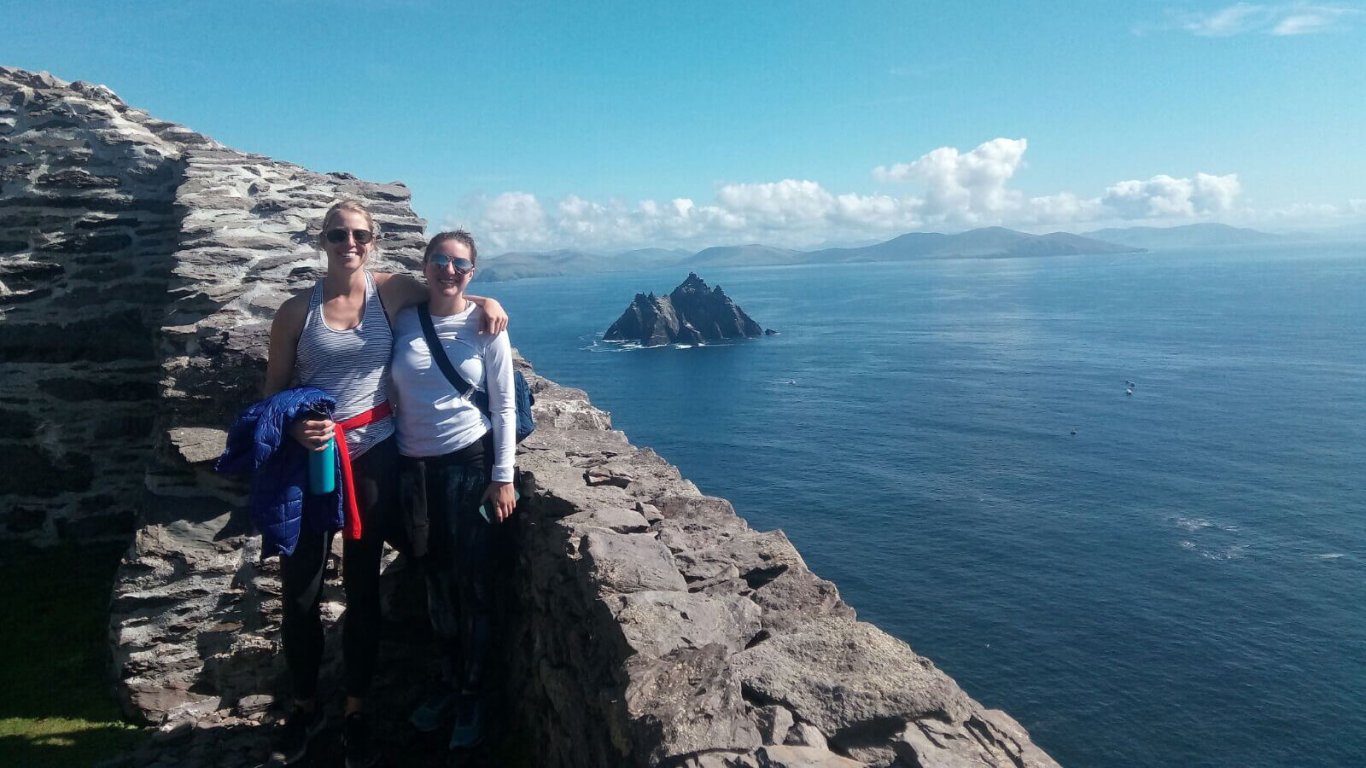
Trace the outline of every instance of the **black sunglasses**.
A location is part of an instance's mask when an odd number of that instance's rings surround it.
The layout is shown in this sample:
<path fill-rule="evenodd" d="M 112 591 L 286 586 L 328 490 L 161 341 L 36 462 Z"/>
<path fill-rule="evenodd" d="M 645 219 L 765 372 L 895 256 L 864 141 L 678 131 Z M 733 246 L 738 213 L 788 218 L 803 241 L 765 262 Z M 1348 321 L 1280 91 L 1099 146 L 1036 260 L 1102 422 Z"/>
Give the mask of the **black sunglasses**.
<path fill-rule="evenodd" d="M 439 270 L 443 270 L 449 265 L 453 265 L 456 271 L 462 274 L 467 274 L 474 270 L 474 263 L 468 259 L 450 256 L 443 253 L 434 255 L 430 258 L 430 262 Z"/>
<path fill-rule="evenodd" d="M 328 242 L 335 244 L 340 244 L 346 242 L 349 236 L 354 238 L 355 242 L 362 245 L 369 244 L 374 238 L 374 233 L 367 229 L 359 229 L 349 230 L 345 228 L 334 228 L 329 230 L 325 233 L 325 237 Z"/>

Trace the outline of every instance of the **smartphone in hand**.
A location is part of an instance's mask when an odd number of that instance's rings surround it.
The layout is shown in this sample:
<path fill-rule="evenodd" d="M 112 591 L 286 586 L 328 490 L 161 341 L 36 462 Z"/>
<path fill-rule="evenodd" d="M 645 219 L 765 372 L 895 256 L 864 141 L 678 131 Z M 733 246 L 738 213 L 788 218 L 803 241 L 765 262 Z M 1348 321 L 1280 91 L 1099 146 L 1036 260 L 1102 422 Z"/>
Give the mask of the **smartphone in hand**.
<path fill-rule="evenodd" d="M 486 523 L 492 524 L 495 523 L 495 507 L 490 501 L 486 500 L 478 508 L 479 513 Z M 514 500 L 520 500 L 520 494 L 514 490 Z"/>

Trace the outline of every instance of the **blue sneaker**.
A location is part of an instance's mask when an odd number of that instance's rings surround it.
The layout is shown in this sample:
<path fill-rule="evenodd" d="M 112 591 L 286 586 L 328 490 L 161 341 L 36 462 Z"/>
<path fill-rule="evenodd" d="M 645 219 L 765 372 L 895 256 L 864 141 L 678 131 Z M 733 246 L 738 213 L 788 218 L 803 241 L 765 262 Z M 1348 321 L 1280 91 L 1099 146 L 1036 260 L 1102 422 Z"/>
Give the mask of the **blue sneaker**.
<path fill-rule="evenodd" d="M 483 738 L 484 705 L 482 699 L 475 693 L 464 693 L 457 697 L 456 717 L 449 744 L 451 750 L 476 746 Z"/>
<path fill-rule="evenodd" d="M 427 696 L 414 710 L 410 716 L 409 721 L 417 731 L 424 733 L 436 731 L 448 722 L 455 710 L 458 699 L 456 692 L 448 688 L 442 688 Z"/>

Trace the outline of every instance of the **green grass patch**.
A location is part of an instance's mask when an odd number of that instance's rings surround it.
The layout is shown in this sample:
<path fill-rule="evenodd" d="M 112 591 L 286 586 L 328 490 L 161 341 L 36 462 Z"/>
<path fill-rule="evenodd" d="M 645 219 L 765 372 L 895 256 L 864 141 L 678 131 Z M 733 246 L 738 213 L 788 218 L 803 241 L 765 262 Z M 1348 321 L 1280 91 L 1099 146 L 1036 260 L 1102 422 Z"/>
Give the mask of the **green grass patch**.
<path fill-rule="evenodd" d="M 108 626 L 110 594 L 122 547 L 104 545 L 43 550 L 6 548 L 0 552 L 0 765 L 32 767 L 89 766 L 137 746 L 144 732 L 122 721 L 112 695 Z"/>

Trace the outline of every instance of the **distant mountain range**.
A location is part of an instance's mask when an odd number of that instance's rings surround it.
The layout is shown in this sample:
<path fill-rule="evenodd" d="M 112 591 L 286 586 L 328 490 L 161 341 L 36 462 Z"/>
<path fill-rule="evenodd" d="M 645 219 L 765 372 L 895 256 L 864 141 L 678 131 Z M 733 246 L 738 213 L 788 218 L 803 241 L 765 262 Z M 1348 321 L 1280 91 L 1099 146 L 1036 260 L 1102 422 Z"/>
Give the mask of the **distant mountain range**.
<path fill-rule="evenodd" d="M 821 262 L 837 261 L 842 262 L 889 261 L 932 258 L 1001 258 L 1027 256 L 1133 253 L 1140 249 L 1061 232 L 1039 235 L 1032 235 L 1001 227 L 989 227 L 951 235 L 935 233 L 909 233 L 883 243 L 856 248 L 835 248 L 812 252 L 810 261 Z"/>
<path fill-rule="evenodd" d="M 694 264 L 700 267 L 711 266 L 733 266 L 737 265 L 752 266 L 781 265 L 803 263 L 807 260 L 804 252 L 756 244 L 712 247 L 700 251 L 686 261 L 689 265 Z"/>
<path fill-rule="evenodd" d="M 1206 223 L 1165 228 L 1149 227 L 1138 227 L 1102 229 L 1084 233 L 1087 237 L 1149 250 L 1264 244 L 1289 241 L 1288 237 L 1214 223 Z"/>
<path fill-rule="evenodd" d="M 595 272 L 632 271 L 671 266 L 688 260 L 693 254 L 685 250 L 641 249 L 615 254 L 605 255 L 573 250 L 560 250 L 545 252 L 513 252 L 482 258 L 479 265 L 479 278 L 484 281 L 510 280 L 529 277 L 556 276 Z"/>
<path fill-rule="evenodd" d="M 600 272 L 633 271 L 677 266 L 693 270 L 711 266 L 757 266 L 825 263 L 883 262 L 925 259 L 1037 257 L 1075 255 L 1133 254 L 1148 250 L 1270 243 L 1286 240 L 1282 236 L 1217 224 L 1198 224 L 1167 228 L 1139 227 L 1098 230 L 1081 235 L 1062 232 L 1034 235 L 1000 227 L 988 227 L 955 234 L 912 232 L 884 242 L 864 246 L 801 251 L 756 244 L 713 247 L 694 253 L 676 249 L 644 249 L 612 254 L 600 254 L 570 250 L 508 253 L 480 260 L 480 276 L 487 281 Z"/>

